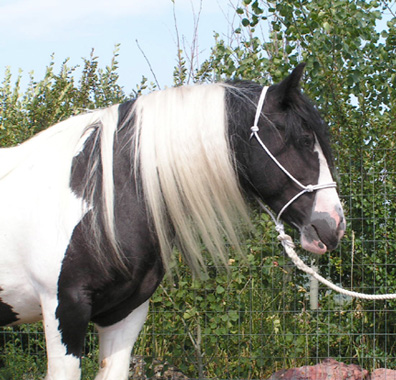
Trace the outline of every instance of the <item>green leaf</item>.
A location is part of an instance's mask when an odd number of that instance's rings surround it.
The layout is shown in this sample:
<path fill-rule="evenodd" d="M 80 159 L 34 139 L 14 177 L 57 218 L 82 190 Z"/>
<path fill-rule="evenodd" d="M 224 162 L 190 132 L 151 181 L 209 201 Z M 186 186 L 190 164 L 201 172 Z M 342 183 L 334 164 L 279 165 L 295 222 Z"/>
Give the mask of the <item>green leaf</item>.
<path fill-rule="evenodd" d="M 242 20 L 242 24 L 245 28 L 246 27 L 250 25 L 250 21 L 246 18 L 243 18 Z"/>
<path fill-rule="evenodd" d="M 218 285 L 216 289 L 216 293 L 219 294 L 223 294 L 225 292 L 225 288 L 223 286 L 219 285 Z"/>

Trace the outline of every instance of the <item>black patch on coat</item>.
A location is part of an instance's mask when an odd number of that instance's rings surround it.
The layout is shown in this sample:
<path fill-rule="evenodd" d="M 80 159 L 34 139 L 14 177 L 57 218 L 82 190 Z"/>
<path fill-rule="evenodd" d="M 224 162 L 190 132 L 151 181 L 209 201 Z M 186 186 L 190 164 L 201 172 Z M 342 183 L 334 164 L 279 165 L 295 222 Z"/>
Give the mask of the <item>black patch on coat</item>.
<path fill-rule="evenodd" d="M 81 358 L 85 335 L 89 320 L 101 326 L 110 326 L 125 318 L 135 309 L 149 299 L 163 278 L 164 271 L 157 242 L 150 228 L 144 203 L 137 195 L 136 184 L 132 174 L 130 149 L 126 149 L 130 140 L 129 128 L 133 127 L 131 121 L 124 123 L 129 114 L 133 101 L 119 107 L 119 128 L 115 139 L 114 154 L 115 220 L 118 243 L 122 249 L 129 272 L 128 276 L 118 270 L 109 259 L 105 266 L 98 262 L 95 250 L 98 244 L 93 244 L 89 226 L 94 222 L 101 226 L 102 221 L 100 217 L 93 221 L 93 212 L 89 211 L 75 228 L 64 258 L 58 283 L 58 296 L 59 304 L 56 311 L 63 342 L 67 348 L 67 353 Z M 101 211 L 100 186 L 101 180 L 101 163 L 97 163 L 98 167 L 89 168 L 92 156 L 98 154 L 96 141 L 99 130 L 95 130 L 87 140 L 81 152 L 74 158 L 70 186 L 75 194 L 83 198 L 86 194 L 85 180 L 92 180 L 95 186 L 93 208 L 98 207 L 98 215 Z M 99 246 L 105 251 L 111 250 L 105 235 L 100 236 Z M 88 170 L 91 177 L 87 177 Z"/>
<path fill-rule="evenodd" d="M 18 317 L 18 313 L 14 312 L 12 306 L 4 302 L 3 302 L 0 297 L 0 325 L 3 326 L 11 324 L 18 322 L 19 318 Z M 0 293 L 3 289 L 0 288 Z"/>

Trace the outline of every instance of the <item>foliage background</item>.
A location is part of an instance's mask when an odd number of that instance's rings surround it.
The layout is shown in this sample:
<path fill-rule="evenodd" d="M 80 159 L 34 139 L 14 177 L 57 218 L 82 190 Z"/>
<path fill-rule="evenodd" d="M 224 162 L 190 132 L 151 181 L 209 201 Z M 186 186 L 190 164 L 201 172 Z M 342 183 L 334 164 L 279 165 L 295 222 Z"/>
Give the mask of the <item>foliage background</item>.
<path fill-rule="evenodd" d="M 305 61 L 307 65 L 303 89 L 316 103 L 330 126 L 340 193 L 343 199 L 348 222 L 346 235 L 339 249 L 320 259 L 320 270 L 322 274 L 345 287 L 370 293 L 387 293 L 396 291 L 396 148 L 395 98 L 396 70 L 396 18 L 392 11 L 393 2 L 352 0 L 299 0 L 265 1 L 242 0 L 236 10 L 241 24 L 228 42 L 216 35 L 211 57 L 198 67 L 188 66 L 188 52 L 179 50 L 174 75 L 174 84 L 242 78 L 269 84 L 281 80 L 298 62 Z M 144 358 L 149 376 L 157 359 L 178 366 L 187 376 L 203 378 L 265 378 L 278 369 L 315 363 L 322 358 L 333 357 L 348 363 L 357 363 L 368 369 L 380 367 L 396 368 L 395 342 L 396 316 L 394 301 L 373 302 L 349 299 L 320 288 L 318 309 L 311 310 L 309 304 L 309 279 L 294 268 L 277 245 L 271 222 L 266 215 L 256 214 L 255 219 L 256 230 L 246 241 L 248 265 L 231 259 L 229 273 L 210 269 L 208 278 L 201 282 L 194 281 L 182 263 L 174 286 L 164 283 L 153 296 L 150 315 L 134 352 Z M 99 68 L 94 52 L 82 62 L 82 75 L 76 79 L 76 67 L 69 67 L 67 59 L 57 74 L 52 59 L 42 80 L 36 80 L 32 75 L 26 89 L 20 88 L 21 74 L 15 79 L 6 69 L 0 88 L 0 144 L 4 147 L 16 145 L 51 125 L 76 113 L 121 102 L 156 88 L 144 78 L 129 95 L 118 84 L 117 63 L 118 45 L 108 67 Z M 45 370 L 44 347 L 40 325 L 3 330 L 0 357 L 0 378 L 39 378 Z M 86 357 L 83 361 L 85 378 L 92 376 L 96 351 L 95 335 L 88 337 Z M 391 16 L 386 29 L 378 31 L 377 22 L 385 12 Z M 305 253 L 299 252 L 307 263 L 313 259 Z"/>

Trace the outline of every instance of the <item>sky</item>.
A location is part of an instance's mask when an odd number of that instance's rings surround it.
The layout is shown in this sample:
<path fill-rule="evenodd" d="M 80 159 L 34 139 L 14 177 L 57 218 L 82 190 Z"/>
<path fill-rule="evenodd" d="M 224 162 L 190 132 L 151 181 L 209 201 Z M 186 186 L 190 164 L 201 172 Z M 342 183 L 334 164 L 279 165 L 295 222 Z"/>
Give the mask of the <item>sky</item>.
<path fill-rule="evenodd" d="M 161 88 L 172 84 L 177 51 L 177 34 L 186 51 L 191 51 L 194 34 L 194 20 L 199 14 L 197 51 L 199 59 L 203 61 L 210 54 L 210 49 L 214 44 L 214 30 L 224 35 L 231 30 L 230 21 L 235 15 L 230 0 L 173 0 L 133 0 L 0 0 L 0 83 L 3 79 L 6 66 L 10 66 L 15 80 L 19 69 L 23 69 L 23 79 L 27 84 L 29 77 L 29 72 L 34 71 L 35 80 L 42 79 L 46 68 L 51 60 L 51 54 L 55 55 L 55 72 L 59 71 L 62 63 L 66 58 L 70 58 L 69 66 L 79 65 L 83 64 L 82 57 L 88 58 L 93 48 L 99 59 L 99 66 L 103 68 L 111 62 L 115 44 L 121 44 L 119 54 L 119 82 L 128 94 L 141 81 L 142 75 L 154 82 L 154 77 L 147 62 L 148 59 Z M 174 12 L 177 20 L 175 25 Z"/>
<path fill-rule="evenodd" d="M 120 44 L 118 63 L 119 83 L 127 94 L 131 93 L 144 75 L 151 81 L 155 80 L 147 61 L 148 60 L 161 88 L 172 85 L 177 52 L 177 36 L 180 36 L 182 46 L 186 52 L 190 52 L 194 36 L 194 20 L 199 15 L 197 49 L 200 63 L 210 55 L 210 49 L 214 44 L 214 31 L 227 40 L 238 23 L 234 8 L 238 0 L 172 0 L 121 0 L 0 0 L 0 84 L 4 77 L 5 67 L 10 66 L 15 80 L 19 69 L 23 70 L 22 84 L 27 84 L 29 80 L 29 72 L 34 71 L 34 79 L 41 80 L 51 60 L 51 55 L 55 54 L 55 72 L 59 71 L 64 59 L 69 58 L 68 66 L 83 65 L 82 57 L 89 58 L 92 48 L 99 59 L 99 66 L 103 68 L 110 64 L 115 45 Z M 176 16 L 175 24 L 174 11 Z"/>

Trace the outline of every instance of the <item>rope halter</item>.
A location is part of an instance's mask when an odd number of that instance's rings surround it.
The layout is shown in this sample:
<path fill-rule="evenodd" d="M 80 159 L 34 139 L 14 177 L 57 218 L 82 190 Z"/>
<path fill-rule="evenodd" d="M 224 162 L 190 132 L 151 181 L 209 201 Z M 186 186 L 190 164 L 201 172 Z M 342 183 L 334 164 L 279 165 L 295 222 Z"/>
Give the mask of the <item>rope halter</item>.
<path fill-rule="evenodd" d="M 251 128 L 251 132 L 250 139 L 255 138 L 267 154 L 286 175 L 302 190 L 284 205 L 276 217 L 265 204 L 257 197 L 256 198 L 259 204 L 270 216 L 275 223 L 275 227 L 278 233 L 278 239 L 283 246 L 287 254 L 296 266 L 301 270 L 310 275 L 333 290 L 345 295 L 357 298 L 372 300 L 377 300 L 396 299 L 396 294 L 387 294 L 373 295 L 355 292 L 344 289 L 336 285 L 324 278 L 313 269 L 305 264 L 298 256 L 294 249 L 295 246 L 291 237 L 285 233 L 284 226 L 280 219 L 285 210 L 296 200 L 305 193 L 311 193 L 317 190 L 337 187 L 335 182 L 312 185 L 304 185 L 293 176 L 274 156 L 263 142 L 258 134 L 259 130 L 258 123 L 263 107 L 267 91 L 269 87 L 265 86 L 262 90 L 257 107 L 253 126 Z"/>
<path fill-rule="evenodd" d="M 313 184 L 304 185 L 293 176 L 276 158 L 270 151 L 261 139 L 258 133 L 259 131 L 258 123 L 263 107 L 266 95 L 269 87 L 265 86 L 262 90 L 257 107 L 254 122 L 254 124 L 251 128 L 251 133 L 250 138 L 251 140 L 254 136 L 258 142 L 263 149 L 267 154 L 280 169 L 302 190 L 298 193 L 283 206 L 276 217 L 274 215 L 259 199 L 258 201 L 261 207 L 270 215 L 274 222 L 279 233 L 284 233 L 284 226 L 280 220 L 282 215 L 287 208 L 295 201 L 305 193 L 311 193 L 317 190 L 328 188 L 336 188 L 336 183 L 334 182 L 312 185 Z"/>

